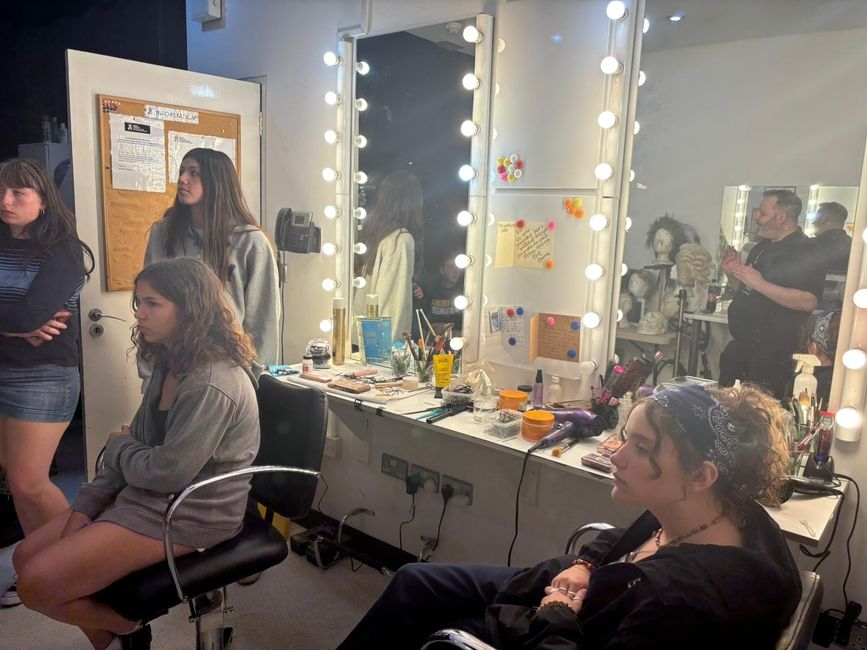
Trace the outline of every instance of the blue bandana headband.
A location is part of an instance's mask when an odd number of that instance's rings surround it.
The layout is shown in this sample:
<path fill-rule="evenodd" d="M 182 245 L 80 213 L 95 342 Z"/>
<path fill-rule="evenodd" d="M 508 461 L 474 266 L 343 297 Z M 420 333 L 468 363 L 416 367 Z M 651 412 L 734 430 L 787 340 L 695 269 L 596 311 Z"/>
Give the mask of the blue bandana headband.
<path fill-rule="evenodd" d="M 721 477 L 728 477 L 733 474 L 735 462 L 735 453 L 738 443 L 735 428 L 730 419 L 728 410 L 703 388 L 693 383 L 682 386 L 666 388 L 653 393 L 650 398 L 669 412 L 683 429 L 699 453 L 705 458 L 716 465 Z"/>

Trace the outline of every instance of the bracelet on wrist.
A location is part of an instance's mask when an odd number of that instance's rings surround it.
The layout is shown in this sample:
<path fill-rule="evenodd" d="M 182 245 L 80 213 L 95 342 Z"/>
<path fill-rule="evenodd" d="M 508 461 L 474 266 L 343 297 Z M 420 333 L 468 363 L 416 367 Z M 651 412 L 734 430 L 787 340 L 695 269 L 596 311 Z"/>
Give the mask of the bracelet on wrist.
<path fill-rule="evenodd" d="M 574 566 L 581 566 L 585 568 L 592 573 L 596 567 L 591 563 L 587 561 L 580 559 L 575 559 L 572 564 Z"/>
<path fill-rule="evenodd" d="M 568 602 L 560 600 L 554 600 L 546 602 L 538 607 L 537 611 L 542 609 L 548 607 L 560 606 L 565 607 L 571 610 L 571 606 Z"/>

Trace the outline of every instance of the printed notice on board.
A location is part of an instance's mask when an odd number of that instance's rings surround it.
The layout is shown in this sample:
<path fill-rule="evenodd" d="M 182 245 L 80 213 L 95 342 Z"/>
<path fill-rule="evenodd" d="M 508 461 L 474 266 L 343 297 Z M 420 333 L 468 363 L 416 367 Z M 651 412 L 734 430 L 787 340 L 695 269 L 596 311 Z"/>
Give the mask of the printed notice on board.
<path fill-rule="evenodd" d="M 168 145 L 169 159 L 167 171 L 168 177 L 171 182 L 176 182 L 181 162 L 188 151 L 194 148 L 205 148 L 220 151 L 226 154 L 237 169 L 236 156 L 236 139 L 186 133 L 174 131 L 168 131 Z"/>
<path fill-rule="evenodd" d="M 199 112 L 182 109 L 166 107 L 155 105 L 145 105 L 144 110 L 144 117 L 166 121 L 194 124 L 199 124 Z"/>
<path fill-rule="evenodd" d="M 548 228 L 546 222 L 526 222 L 523 227 L 518 228 L 515 222 L 497 222 L 497 232 L 495 268 L 513 267 L 534 268 L 543 269 L 546 261 L 553 258 L 554 244 L 554 231 Z"/>
<path fill-rule="evenodd" d="M 110 151 L 112 188 L 119 189 L 164 193 L 166 189 L 165 137 L 163 121 L 140 117 L 118 114 L 110 114 Z"/>

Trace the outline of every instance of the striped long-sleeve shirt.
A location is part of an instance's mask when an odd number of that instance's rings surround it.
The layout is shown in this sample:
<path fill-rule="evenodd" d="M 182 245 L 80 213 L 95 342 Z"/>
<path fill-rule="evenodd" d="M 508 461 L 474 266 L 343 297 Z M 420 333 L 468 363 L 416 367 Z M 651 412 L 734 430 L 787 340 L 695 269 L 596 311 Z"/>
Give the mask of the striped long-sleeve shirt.
<path fill-rule="evenodd" d="M 78 296 L 85 279 L 82 251 L 78 242 L 72 239 L 56 245 L 44 253 L 34 256 L 34 243 L 25 239 L 8 239 L 0 244 L 0 332 L 23 333 L 35 331 L 62 309 L 72 312 L 65 331 L 53 340 L 37 348 L 21 338 L 0 336 L 0 363 L 20 367 L 27 367 L 46 363 L 72 367 L 79 364 L 79 349 Z"/>

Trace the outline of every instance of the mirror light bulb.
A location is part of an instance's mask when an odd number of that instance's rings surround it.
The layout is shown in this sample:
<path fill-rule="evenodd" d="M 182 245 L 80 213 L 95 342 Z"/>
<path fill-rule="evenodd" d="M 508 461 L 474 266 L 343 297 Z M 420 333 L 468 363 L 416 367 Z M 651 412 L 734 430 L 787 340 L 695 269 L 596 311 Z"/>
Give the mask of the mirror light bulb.
<path fill-rule="evenodd" d="M 482 81 L 472 73 L 467 73 L 462 79 L 462 84 L 465 89 L 470 90 L 474 90 L 480 87 Z"/>
<path fill-rule="evenodd" d="M 364 184 L 368 182 L 368 177 L 366 173 L 362 171 L 355 172 L 354 178 L 355 182 L 359 184 Z"/>
<path fill-rule="evenodd" d="M 857 307 L 862 308 L 862 309 L 867 308 L 867 289 L 858 289 L 853 295 L 853 301 Z"/>
<path fill-rule="evenodd" d="M 327 91 L 324 97 L 326 104 L 333 106 L 341 103 L 342 99 L 337 93 L 332 91 Z"/>
<path fill-rule="evenodd" d="M 332 323 L 330 319 L 325 319 L 319 322 L 319 328 L 323 333 L 329 333 L 332 329 Z"/>
<path fill-rule="evenodd" d="M 475 221 L 475 217 L 470 211 L 463 210 L 458 213 L 457 218 L 457 223 L 461 226 L 466 227 Z"/>
<path fill-rule="evenodd" d="M 368 102 L 363 98 L 358 98 L 355 102 L 355 106 L 357 110 L 361 112 L 365 111 L 368 107 Z"/>
<path fill-rule="evenodd" d="M 358 242 L 353 247 L 355 254 L 362 255 L 366 253 L 368 249 L 366 244 L 362 242 Z"/>
<path fill-rule="evenodd" d="M 617 20 L 621 20 L 627 16 L 627 9 L 625 3 L 620 0 L 613 0 L 606 6 L 606 14 L 608 18 L 615 21 Z"/>
<path fill-rule="evenodd" d="M 476 170 L 470 165 L 466 164 L 460 167 L 458 171 L 458 175 L 461 180 L 465 181 L 469 181 L 475 178 L 477 174 Z"/>
<path fill-rule="evenodd" d="M 610 164 L 606 163 L 601 163 L 595 167 L 594 173 L 597 179 L 601 181 L 609 180 L 613 174 L 613 168 Z"/>
<path fill-rule="evenodd" d="M 467 42 L 472 43 L 479 43 L 482 41 L 483 37 L 482 33 L 474 26 L 471 25 L 464 28 L 462 34 L 463 39 Z"/>
<path fill-rule="evenodd" d="M 595 373 L 599 365 L 594 361 L 590 360 L 586 360 L 579 364 L 579 371 L 584 375 L 591 375 Z"/>
<path fill-rule="evenodd" d="M 618 308 L 617 313 L 617 322 L 621 322 L 623 318 L 624 315 L 622 310 Z"/>
<path fill-rule="evenodd" d="M 365 61 L 360 61 L 356 63 L 356 69 L 357 73 L 363 76 L 368 74 L 370 72 L 370 68 L 369 64 Z"/>
<path fill-rule="evenodd" d="M 367 138 L 363 135 L 356 136 L 354 141 L 356 146 L 359 148 L 363 148 L 367 146 L 368 142 Z"/>
<path fill-rule="evenodd" d="M 629 177 L 629 181 L 632 182 L 635 180 L 636 176 L 635 171 L 631 169 L 630 168 Z"/>
<path fill-rule="evenodd" d="M 329 129 L 324 132 L 324 138 L 327 144 L 334 144 L 339 141 L 340 137 L 336 131 Z"/>
<path fill-rule="evenodd" d="M 364 288 L 367 284 L 367 282 L 365 278 L 361 276 L 360 276 L 353 278 L 353 286 L 356 288 Z"/>
<path fill-rule="evenodd" d="M 489 254 L 485 254 L 484 261 L 484 267 L 488 267 L 493 263 L 493 259 L 491 255 Z"/>
<path fill-rule="evenodd" d="M 470 256 L 462 253 L 457 255 L 454 260 L 454 264 L 460 269 L 465 269 L 472 264 L 473 260 Z"/>
<path fill-rule="evenodd" d="M 477 134 L 479 131 L 479 126 L 471 120 L 466 120 L 461 123 L 460 128 L 460 133 L 466 137 L 470 137 Z"/>
<path fill-rule="evenodd" d="M 589 225 L 591 229 L 598 232 L 603 230 L 607 228 L 609 224 L 609 220 L 608 217 L 600 213 L 598 213 L 591 216 L 589 220 Z"/>
<path fill-rule="evenodd" d="M 327 256 L 331 256 L 336 254 L 338 250 L 337 246 L 334 243 L 328 242 L 322 244 L 321 249 L 321 253 Z"/>
<path fill-rule="evenodd" d="M 584 314 L 582 321 L 582 326 L 589 329 L 593 329 L 600 325 L 601 321 L 601 317 L 598 313 L 590 311 Z"/>
<path fill-rule="evenodd" d="M 365 208 L 361 207 L 358 207 L 353 210 L 353 216 L 357 219 L 362 220 L 366 218 L 367 212 Z"/>
<path fill-rule="evenodd" d="M 629 231 L 631 229 L 632 225 L 632 220 L 631 218 L 627 216 L 625 220 L 625 231 Z"/>
<path fill-rule="evenodd" d="M 751 186 L 744 184 L 742 184 L 738 186 L 738 190 L 741 192 L 747 192 L 751 190 Z"/>
<path fill-rule="evenodd" d="M 636 135 L 640 132 L 640 123 L 636 120 L 634 123 L 633 134 Z"/>
<path fill-rule="evenodd" d="M 848 406 L 838 410 L 835 416 L 835 419 L 838 425 L 847 429 L 856 429 L 860 427 L 862 420 L 861 414 L 853 407 Z"/>
<path fill-rule="evenodd" d="M 324 62 L 327 66 L 332 67 L 342 64 L 342 58 L 332 51 L 329 51 L 324 54 L 323 59 Z"/>
<path fill-rule="evenodd" d="M 600 264 L 594 263 L 587 266 L 585 270 L 585 276 L 590 280 L 597 280 L 601 278 L 604 274 L 604 268 Z"/>
<path fill-rule="evenodd" d="M 854 348 L 843 353 L 842 358 L 843 365 L 848 369 L 853 370 L 861 369 L 867 362 L 867 355 L 861 348 Z"/>
<path fill-rule="evenodd" d="M 330 167 L 327 167 L 322 170 L 322 178 L 327 182 L 332 182 L 339 178 L 339 173 Z"/>
<path fill-rule="evenodd" d="M 335 280 L 330 278 L 327 278 L 322 281 L 321 285 L 323 289 L 328 292 L 334 291 L 337 288 L 338 284 Z"/>
<path fill-rule="evenodd" d="M 867 228 L 865 228 L 865 229 L 862 233 L 862 238 L 866 244 L 867 242 Z"/>
<path fill-rule="evenodd" d="M 638 87 L 643 86 L 646 82 L 646 75 L 643 70 L 639 70 L 638 83 Z"/>
<path fill-rule="evenodd" d="M 453 303 L 456 309 L 460 310 L 464 310 L 469 306 L 470 302 L 469 298 L 463 295 L 459 295 L 454 298 Z"/>
<path fill-rule="evenodd" d="M 600 113 L 597 118 L 597 122 L 601 129 L 608 129 L 614 126 L 618 123 L 619 119 L 615 113 L 606 110 Z"/>
<path fill-rule="evenodd" d="M 334 205 L 326 205 L 323 211 L 324 215 L 327 219 L 332 220 L 339 216 L 340 212 Z"/>
<path fill-rule="evenodd" d="M 461 350 L 465 346 L 465 341 L 463 337 L 455 337 L 450 340 L 449 345 L 452 350 L 456 352 Z"/>
<path fill-rule="evenodd" d="M 603 73 L 607 75 L 619 74 L 622 71 L 623 67 L 622 63 L 614 56 L 605 56 L 600 63 L 600 68 Z"/>
<path fill-rule="evenodd" d="M 645 34 L 649 31 L 651 24 L 648 18 L 644 18 L 643 25 L 643 33 Z"/>
<path fill-rule="evenodd" d="M 621 268 L 621 277 L 625 276 L 628 273 L 629 269 L 628 265 L 626 263 L 622 263 Z"/>

